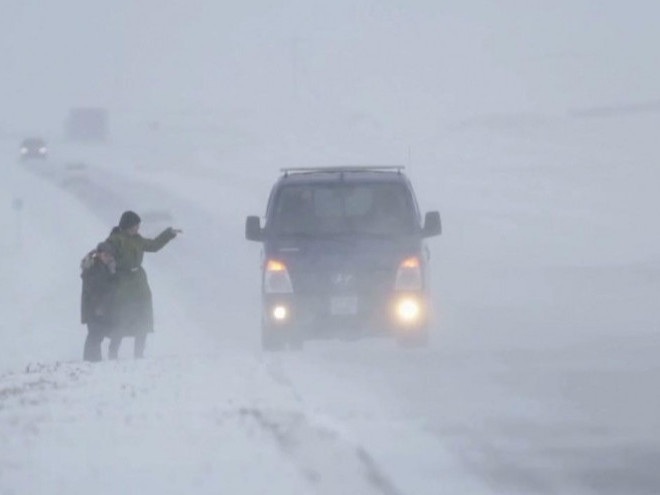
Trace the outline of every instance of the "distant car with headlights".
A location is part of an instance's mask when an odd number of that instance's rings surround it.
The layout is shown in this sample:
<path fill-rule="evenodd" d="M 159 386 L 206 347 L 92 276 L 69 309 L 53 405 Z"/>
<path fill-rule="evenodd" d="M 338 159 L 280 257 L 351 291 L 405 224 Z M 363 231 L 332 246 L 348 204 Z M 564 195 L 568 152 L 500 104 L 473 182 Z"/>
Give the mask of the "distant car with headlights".
<path fill-rule="evenodd" d="M 19 151 L 21 160 L 34 159 L 46 159 L 48 154 L 48 150 L 46 142 L 41 138 L 35 137 L 31 137 L 23 140 L 20 145 Z"/>
<path fill-rule="evenodd" d="M 425 239 L 441 234 L 440 214 L 436 211 L 426 213 L 423 224 L 411 183 L 403 172 L 403 167 L 335 167 L 327 168 L 282 169 L 283 174 L 271 189 L 263 228 L 259 216 L 248 216 L 245 227 L 247 240 L 263 242 L 262 293 L 262 348 L 277 349 L 288 345 L 299 348 L 306 340 L 334 338 L 352 339 L 370 336 L 394 336 L 403 345 L 425 345 L 428 340 L 429 312 L 429 252 Z"/>

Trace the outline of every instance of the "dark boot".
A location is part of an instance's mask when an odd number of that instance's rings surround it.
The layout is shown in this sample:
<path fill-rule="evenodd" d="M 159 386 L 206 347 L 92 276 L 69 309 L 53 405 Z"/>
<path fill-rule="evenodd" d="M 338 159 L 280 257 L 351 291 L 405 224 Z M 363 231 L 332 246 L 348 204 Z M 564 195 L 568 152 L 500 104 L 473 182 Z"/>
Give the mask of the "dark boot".
<path fill-rule="evenodd" d="M 108 358 L 111 360 L 117 360 L 118 356 L 118 352 L 121 342 L 121 337 L 111 336 L 110 341 L 108 353 Z"/>
<path fill-rule="evenodd" d="M 101 361 L 102 359 L 101 345 L 103 338 L 102 334 L 95 332 L 90 328 L 88 326 L 88 333 L 85 342 L 84 346 L 83 357 L 84 361 L 95 362 Z"/>

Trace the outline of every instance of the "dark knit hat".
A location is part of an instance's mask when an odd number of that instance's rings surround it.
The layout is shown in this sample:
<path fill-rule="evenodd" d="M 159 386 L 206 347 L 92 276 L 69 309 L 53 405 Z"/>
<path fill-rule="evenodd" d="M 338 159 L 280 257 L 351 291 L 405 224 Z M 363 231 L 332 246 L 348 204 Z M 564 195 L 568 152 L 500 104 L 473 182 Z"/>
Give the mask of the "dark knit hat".
<path fill-rule="evenodd" d="M 106 241 L 105 241 L 98 244 L 97 249 L 98 252 L 104 252 L 112 255 L 113 256 L 115 255 L 115 251 L 114 246 L 110 243 Z"/>
<path fill-rule="evenodd" d="M 141 223 L 141 219 L 134 211 L 125 211 L 121 216 L 119 223 L 119 229 L 126 230 L 137 225 Z"/>

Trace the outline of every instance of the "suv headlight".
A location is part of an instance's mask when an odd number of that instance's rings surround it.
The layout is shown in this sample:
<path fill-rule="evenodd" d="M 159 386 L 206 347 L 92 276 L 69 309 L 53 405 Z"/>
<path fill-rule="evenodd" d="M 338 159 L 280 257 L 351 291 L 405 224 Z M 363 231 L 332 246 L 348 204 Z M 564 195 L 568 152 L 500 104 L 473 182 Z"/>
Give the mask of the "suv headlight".
<path fill-rule="evenodd" d="M 397 318 L 401 323 L 412 324 L 418 322 L 422 316 L 422 307 L 418 298 L 408 297 L 400 300 L 396 303 L 395 310 Z"/>
<path fill-rule="evenodd" d="M 395 290 L 400 291 L 417 291 L 423 289 L 423 279 L 422 275 L 421 262 L 418 257 L 411 257 L 402 261 L 397 272 L 395 284 Z"/>
<path fill-rule="evenodd" d="M 290 277 L 286 266 L 283 262 L 275 260 L 268 260 L 265 267 L 263 284 L 264 292 L 271 294 L 281 294 L 292 293 L 293 289 Z"/>

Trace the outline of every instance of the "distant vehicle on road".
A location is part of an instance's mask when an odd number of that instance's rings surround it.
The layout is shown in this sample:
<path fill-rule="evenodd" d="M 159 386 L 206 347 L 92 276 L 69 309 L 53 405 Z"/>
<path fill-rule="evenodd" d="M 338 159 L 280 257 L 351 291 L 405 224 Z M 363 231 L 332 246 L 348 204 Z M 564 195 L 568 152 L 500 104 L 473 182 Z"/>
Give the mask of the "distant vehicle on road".
<path fill-rule="evenodd" d="M 283 169 L 283 174 L 272 188 L 263 229 L 258 216 L 249 216 L 246 221 L 246 239 L 263 243 L 262 286 L 262 348 L 275 349 L 287 346 L 300 347 L 306 340 L 330 338 L 354 339 L 369 336 L 394 336 L 401 345 L 426 345 L 428 338 L 429 314 L 429 252 L 424 239 L 441 234 L 440 214 L 436 211 L 426 213 L 423 224 L 411 183 L 399 167 L 335 167 L 329 168 Z"/>
<path fill-rule="evenodd" d="M 48 155 L 48 150 L 46 142 L 42 138 L 36 137 L 30 137 L 23 140 L 20 145 L 20 156 L 21 160 L 36 159 L 46 159 Z"/>

